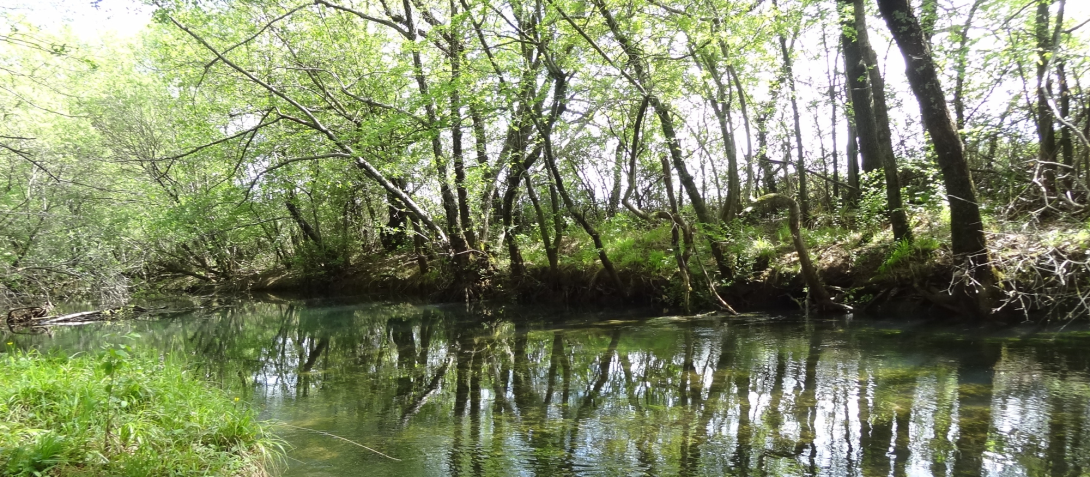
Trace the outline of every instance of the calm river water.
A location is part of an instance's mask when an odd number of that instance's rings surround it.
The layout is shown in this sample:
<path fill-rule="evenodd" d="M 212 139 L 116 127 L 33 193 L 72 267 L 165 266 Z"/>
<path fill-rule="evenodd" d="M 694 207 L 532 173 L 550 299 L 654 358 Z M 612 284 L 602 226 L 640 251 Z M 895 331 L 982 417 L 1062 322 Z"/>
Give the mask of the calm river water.
<path fill-rule="evenodd" d="M 138 332 L 144 344 L 172 353 L 185 353 L 195 369 L 260 410 L 290 445 L 287 476 L 729 475 L 938 475 L 1086 475 L 1090 470 L 1090 332 L 999 333 L 918 323 L 754 315 L 740 317 L 658 317 L 618 312 L 553 312 L 539 309 L 392 304 L 340 305 L 327 302 L 253 302 L 209 313 L 156 320 L 59 329 L 53 338 L 19 336 L 20 345 L 59 348 L 67 352 L 100 347 L 104 336 Z M 323 433 L 340 436 L 401 460 L 396 461 Z"/>

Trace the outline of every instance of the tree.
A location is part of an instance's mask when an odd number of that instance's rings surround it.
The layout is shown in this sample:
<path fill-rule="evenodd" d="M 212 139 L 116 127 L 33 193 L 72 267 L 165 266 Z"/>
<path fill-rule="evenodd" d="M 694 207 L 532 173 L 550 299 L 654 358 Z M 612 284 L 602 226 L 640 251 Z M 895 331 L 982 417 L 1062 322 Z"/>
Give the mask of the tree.
<path fill-rule="evenodd" d="M 886 105 L 884 82 L 877 64 L 877 56 L 870 45 L 866 22 L 866 15 L 863 0 L 840 0 L 843 16 L 841 20 L 842 35 L 841 42 L 843 46 L 846 68 L 845 73 L 851 93 L 855 121 L 863 156 L 863 169 L 868 172 L 882 167 L 886 186 L 887 210 L 894 234 L 894 240 L 912 242 L 912 233 L 901 196 L 901 189 L 895 155 L 893 150 L 888 109 Z"/>
<path fill-rule="evenodd" d="M 931 52 L 919 22 L 906 0 L 878 0 L 879 9 L 906 62 L 906 75 L 920 108 L 923 121 L 934 146 L 946 189 L 950 212 L 952 250 L 960 263 L 967 268 L 971 281 L 963 287 L 971 303 L 971 310 L 980 316 L 991 316 L 1000 298 L 999 281 L 992 264 L 984 231 L 977 192 L 964 152 L 964 148 L 948 109 Z"/>
<path fill-rule="evenodd" d="M 798 196 L 797 200 L 802 223 L 808 224 L 810 220 L 810 214 L 807 172 L 800 121 L 800 116 L 795 82 L 794 63 L 788 44 L 786 33 L 781 30 L 778 34 L 779 45 L 783 63 L 783 77 L 787 84 L 793 119 L 795 144 L 797 156 L 796 169 L 798 176 Z M 793 47 L 798 34 L 797 29 L 792 32 L 791 46 Z M 776 6 L 776 1 L 774 0 L 772 5 Z"/>

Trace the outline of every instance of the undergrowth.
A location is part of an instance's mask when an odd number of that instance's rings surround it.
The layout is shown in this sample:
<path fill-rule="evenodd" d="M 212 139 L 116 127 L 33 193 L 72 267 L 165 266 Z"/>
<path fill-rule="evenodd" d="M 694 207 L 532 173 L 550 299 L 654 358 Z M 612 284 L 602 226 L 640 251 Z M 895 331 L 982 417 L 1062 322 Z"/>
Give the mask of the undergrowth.
<path fill-rule="evenodd" d="M 257 420 L 255 413 L 245 404 L 189 374 L 181 363 L 125 346 L 111 347 L 96 355 L 66 356 L 16 350 L 9 342 L 0 356 L 0 475 L 111 476 L 204 475 L 264 476 L 280 461 L 281 445 L 271 434 L 268 424 Z"/>

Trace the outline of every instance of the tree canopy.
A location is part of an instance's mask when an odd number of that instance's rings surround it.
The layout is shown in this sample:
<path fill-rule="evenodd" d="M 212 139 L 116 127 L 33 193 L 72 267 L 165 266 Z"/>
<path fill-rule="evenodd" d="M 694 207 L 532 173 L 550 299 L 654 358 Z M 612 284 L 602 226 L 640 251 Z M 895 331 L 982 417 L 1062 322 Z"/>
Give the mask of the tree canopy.
<path fill-rule="evenodd" d="M 0 10 L 0 241 L 0 292 L 9 299 L 31 296 L 125 298 L 134 285 L 181 279 L 223 285 L 275 269 L 333 282 L 352 270 L 393 266 L 394 274 L 414 273 L 468 298 L 483 297 L 500 287 L 561 280 L 566 268 L 602 269 L 590 283 L 622 297 L 634 292 L 632 274 L 658 275 L 672 283 L 667 301 L 687 308 L 702 303 L 731 309 L 719 293 L 766 267 L 768 239 L 793 251 L 793 242 L 777 232 L 782 214 L 756 198 L 770 192 L 795 201 L 811 247 L 825 229 L 833 243 L 882 243 L 885 263 L 895 258 L 897 247 L 948 251 L 953 269 L 969 270 L 960 289 L 984 316 L 1010 303 L 1012 285 L 1003 285 L 1004 258 L 989 256 L 989 234 L 1038 231 L 1062 223 L 1079 243 L 1090 198 L 1090 100 L 1084 88 L 1088 63 L 1086 8 L 1060 0 L 878 0 L 703 0 L 696 2 L 586 0 L 449 0 L 148 1 L 154 19 L 136 39 L 96 45 Z M 926 57 L 932 74 L 917 79 L 920 59 Z"/>

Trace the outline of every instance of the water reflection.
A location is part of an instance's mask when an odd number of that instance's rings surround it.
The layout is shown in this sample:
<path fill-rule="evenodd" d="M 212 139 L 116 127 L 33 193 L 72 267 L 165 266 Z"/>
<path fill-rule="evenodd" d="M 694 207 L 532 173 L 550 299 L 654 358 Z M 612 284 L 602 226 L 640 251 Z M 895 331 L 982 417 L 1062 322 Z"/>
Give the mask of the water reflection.
<path fill-rule="evenodd" d="M 682 475 L 818 475 L 841 476 L 934 475 L 1081 475 L 1090 470 L 1090 379 L 1090 335 L 1076 333 L 1043 338 L 969 340 L 949 333 L 889 328 L 866 323 L 818 322 L 751 317 L 736 321 L 587 316 L 530 315 L 524 310 L 479 310 L 401 305 L 329 306 L 253 303 L 205 317 L 132 324 L 154 347 L 192 355 L 205 375 L 233 391 L 248 393 L 267 418 L 348 438 L 402 459 L 396 462 L 315 432 L 285 427 L 282 434 L 293 444 L 288 475 Z M 93 345 L 95 328 L 60 332 L 53 342 L 68 349 Z"/>

